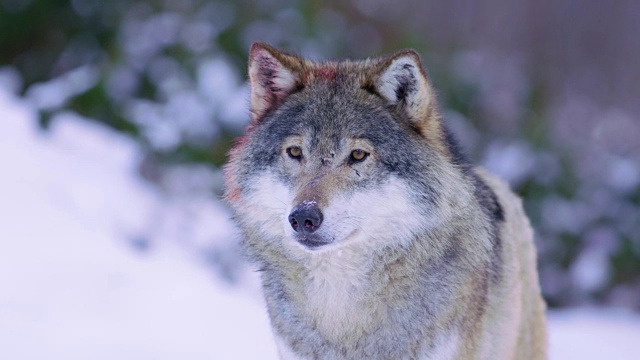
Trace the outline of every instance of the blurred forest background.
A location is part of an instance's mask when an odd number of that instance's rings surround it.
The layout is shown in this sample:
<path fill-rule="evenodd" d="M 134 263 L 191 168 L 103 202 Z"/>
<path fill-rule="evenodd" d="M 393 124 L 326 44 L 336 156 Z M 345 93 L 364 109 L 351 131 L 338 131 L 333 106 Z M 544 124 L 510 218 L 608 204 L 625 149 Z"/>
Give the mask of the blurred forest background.
<path fill-rule="evenodd" d="M 58 113 L 70 111 L 126 134 L 141 144 L 146 154 L 139 164 L 139 175 L 161 190 L 190 185 L 218 195 L 223 194 L 220 168 L 233 138 L 239 136 L 249 120 L 245 65 L 250 44 L 257 40 L 316 59 L 375 56 L 407 47 L 418 49 L 438 91 L 446 122 L 454 129 L 470 157 L 508 180 L 516 191 L 524 197 L 525 207 L 535 227 L 543 292 L 551 308 L 591 304 L 621 306 L 640 311 L 640 65 L 640 2 L 632 0 L 605 2 L 595 0 L 533 1 L 384 1 L 380 0 L 320 1 L 269 0 L 265 1 L 195 0 L 136 1 L 60 0 L 0 0 L 0 80 L 30 102 L 39 111 L 41 128 L 45 134 Z M 223 247 L 209 253 L 212 267 L 233 283 L 238 265 L 237 248 Z M 193 172 L 207 173 L 198 183 L 187 179 Z M 138 239 L 138 247 L 148 246 Z"/>

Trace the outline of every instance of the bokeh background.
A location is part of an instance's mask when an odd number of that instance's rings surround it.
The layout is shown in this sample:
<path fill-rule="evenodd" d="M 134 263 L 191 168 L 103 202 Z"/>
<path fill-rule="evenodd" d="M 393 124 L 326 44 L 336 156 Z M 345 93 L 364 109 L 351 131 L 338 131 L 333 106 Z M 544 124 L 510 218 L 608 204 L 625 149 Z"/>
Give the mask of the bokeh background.
<path fill-rule="evenodd" d="M 148 329 L 142 324 L 126 335 L 127 321 L 141 312 L 129 307 L 132 302 L 145 309 L 155 303 L 161 318 L 204 292 L 243 292 L 237 298 L 260 298 L 254 276 L 237 248 L 238 235 L 221 200 L 223 189 L 221 169 L 233 138 L 240 135 L 248 122 L 247 52 L 251 43 L 258 40 L 315 59 L 359 58 L 378 55 L 409 47 L 419 51 L 438 92 L 445 118 L 471 158 L 506 179 L 522 198 L 535 229 L 543 294 L 552 311 L 579 307 L 621 309 L 628 315 L 640 310 L 640 51 L 640 2 L 627 0 L 605 3 L 596 0 L 538 1 L 414 1 L 352 0 L 348 1 L 238 0 L 99 1 L 95 0 L 0 0 L 0 184 L 3 204 L 0 208 L 0 265 L 0 297 L 0 334 L 33 334 L 34 329 L 69 323 L 68 330 L 83 326 L 100 329 L 103 319 L 83 320 L 108 307 L 118 320 L 111 331 L 98 331 L 83 351 L 65 353 L 44 329 L 36 336 L 61 354 L 88 354 L 98 337 L 117 332 L 124 343 Z M 124 358 L 156 358 L 144 346 L 119 346 L 106 340 L 102 347 Z M 166 257 L 205 278 L 189 287 L 190 274 L 178 278 Z M 176 354 L 184 354 L 177 332 L 164 333 Z M 100 303 L 70 321 L 67 316 L 92 301 Z M 213 344 L 210 349 L 192 353 L 228 359 Z M 12 347 L 28 354 L 28 341 Z M 176 320 L 186 328 L 194 325 L 176 314 Z M 221 324 L 217 313 L 209 313 L 211 322 Z M 205 315 L 191 308 L 193 321 Z M 174 299 L 159 306 L 155 300 L 167 297 Z M 163 342 L 151 332 L 145 340 Z M 91 272 L 99 263 L 101 278 Z M 253 319 L 245 313 L 232 319 Z M 82 343 L 72 335 L 69 345 Z M 124 308 L 111 308 L 116 299 Z"/>

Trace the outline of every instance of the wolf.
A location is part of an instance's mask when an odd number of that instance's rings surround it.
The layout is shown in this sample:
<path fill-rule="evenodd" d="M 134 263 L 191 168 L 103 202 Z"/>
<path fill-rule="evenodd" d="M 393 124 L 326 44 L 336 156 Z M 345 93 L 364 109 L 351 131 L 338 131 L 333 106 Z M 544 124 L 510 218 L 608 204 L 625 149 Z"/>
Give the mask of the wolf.
<path fill-rule="evenodd" d="M 252 44 L 249 56 L 250 107 L 252 120 L 245 134 L 232 149 L 225 167 L 226 199 L 242 232 L 244 249 L 259 269 L 270 320 L 281 359 L 546 359 L 545 304 L 540 294 L 532 230 L 519 198 L 500 180 L 467 160 L 439 114 L 435 91 L 416 50 L 402 50 L 391 55 L 358 61 L 314 62 L 261 43 Z"/>

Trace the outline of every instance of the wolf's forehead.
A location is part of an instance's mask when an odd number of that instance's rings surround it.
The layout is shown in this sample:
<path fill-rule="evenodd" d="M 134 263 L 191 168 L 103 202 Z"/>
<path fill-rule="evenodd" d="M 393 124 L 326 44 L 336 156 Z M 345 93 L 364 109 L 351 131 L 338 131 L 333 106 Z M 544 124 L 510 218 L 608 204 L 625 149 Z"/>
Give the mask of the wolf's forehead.
<path fill-rule="evenodd" d="M 322 85 L 315 89 L 308 89 L 307 94 L 300 94 L 297 104 L 291 104 L 292 111 L 282 111 L 286 115 L 276 121 L 284 121 L 289 125 L 292 132 L 303 136 L 304 140 L 312 147 L 335 148 L 345 146 L 345 139 L 362 138 L 377 142 L 385 139 L 398 131 L 398 126 L 395 120 L 386 112 L 384 108 L 376 98 L 368 99 L 360 97 L 352 91 L 330 88 L 326 85 Z"/>
<path fill-rule="evenodd" d="M 308 133 L 307 139 L 309 148 L 313 151 L 323 155 L 324 156 L 331 156 L 336 151 L 342 150 L 347 144 L 349 139 L 353 137 L 353 134 L 337 128 L 322 128 L 318 129 L 314 129 Z"/>
<path fill-rule="evenodd" d="M 306 110 L 301 116 L 299 120 L 299 124 L 301 132 L 309 143 L 310 146 L 320 146 L 325 147 L 329 146 L 338 147 L 344 144 L 344 139 L 361 137 L 365 134 L 371 134 L 372 120 L 366 118 L 370 116 L 357 104 L 351 103 L 348 100 L 340 99 L 338 95 L 332 98 L 322 99 L 316 96 L 316 101 L 310 101 L 307 105 Z"/>

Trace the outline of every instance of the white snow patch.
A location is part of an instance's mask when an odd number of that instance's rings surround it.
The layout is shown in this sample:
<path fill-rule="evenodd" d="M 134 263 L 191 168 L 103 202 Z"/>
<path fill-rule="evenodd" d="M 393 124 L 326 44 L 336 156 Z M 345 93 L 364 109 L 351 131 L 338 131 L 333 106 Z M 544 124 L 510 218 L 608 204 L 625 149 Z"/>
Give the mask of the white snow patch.
<path fill-rule="evenodd" d="M 49 110 L 60 108 L 73 97 L 86 91 L 95 85 L 99 80 L 99 72 L 96 66 L 83 66 L 76 69 L 72 70 L 57 78 L 43 83 L 37 83 L 29 87 L 25 96 L 30 99 L 33 105 L 40 109 Z"/>
<path fill-rule="evenodd" d="M 593 359 L 605 359 L 628 360 L 637 359 L 640 348 L 640 315 L 628 311 L 611 309 L 575 309 L 577 310 L 553 311 L 548 315 L 549 324 L 550 360 Z"/>

